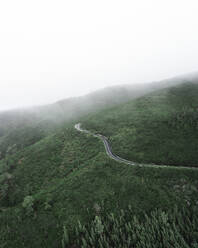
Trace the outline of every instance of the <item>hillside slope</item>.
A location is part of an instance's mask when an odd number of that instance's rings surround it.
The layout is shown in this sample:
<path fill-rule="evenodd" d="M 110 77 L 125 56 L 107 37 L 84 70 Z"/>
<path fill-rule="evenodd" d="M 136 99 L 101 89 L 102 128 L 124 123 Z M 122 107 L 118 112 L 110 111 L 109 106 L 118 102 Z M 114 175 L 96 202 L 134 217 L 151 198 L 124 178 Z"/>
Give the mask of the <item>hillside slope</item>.
<path fill-rule="evenodd" d="M 96 115 L 92 115 L 83 122 L 85 128 L 103 134 L 108 137 L 113 149 L 114 153 L 126 159 L 138 162 L 159 164 L 193 166 L 198 166 L 198 160 L 197 156 L 198 142 L 198 84 L 188 83 L 155 92 L 146 96 L 122 105 L 118 107 L 106 110 Z"/>
<path fill-rule="evenodd" d="M 79 118 L 80 117 L 89 113 L 98 111 L 128 101 L 146 93 L 152 91 L 152 86 L 149 90 L 147 86 L 123 85 L 125 86 L 116 86 L 103 89 L 89 94 L 85 96 L 66 99 L 55 103 L 43 106 L 29 108 L 10 111 L 0 112 L 0 159 L 4 158 L 7 154 L 11 154 L 37 142 L 51 133 L 56 131 L 56 129 L 68 122 Z"/>
<path fill-rule="evenodd" d="M 158 209 L 171 212 L 176 204 L 180 210 L 197 204 L 198 182 L 198 169 L 157 168 L 135 167 L 115 162 L 107 157 L 102 143 L 98 139 L 80 132 L 74 129 L 75 120 L 53 129 L 53 133 L 47 134 L 36 142 L 11 153 L 7 153 L 5 157 L 0 160 L 0 246 L 12 248 L 47 247 L 60 248 L 63 234 L 63 226 L 67 227 L 72 239 L 76 241 L 75 230 L 79 220 L 84 224 L 93 221 L 99 210 L 101 215 L 112 212 L 119 218 L 120 209 L 126 209 L 130 203 L 132 210 L 132 214 L 141 219 L 146 212 L 150 216 L 151 211 Z M 165 144 L 171 143 L 171 153 L 176 165 L 196 165 L 197 158 L 195 153 L 197 142 L 192 134 L 196 135 L 196 127 L 197 85 L 190 83 L 162 90 L 123 104 L 77 119 L 88 129 L 102 133 L 109 137 L 113 150 L 121 156 L 142 161 L 165 163 L 169 162 L 170 157 L 160 156 L 169 150 Z M 190 246 L 198 241 L 195 230 L 187 241 L 189 234 L 183 237 Z M 177 143 L 184 148 L 184 155 L 176 156 Z M 175 129 L 176 135 L 172 136 L 167 133 Z M 190 135 L 191 145 L 185 138 Z M 163 138 L 163 142 L 154 144 Z M 188 160 L 184 156 L 188 156 Z"/>
<path fill-rule="evenodd" d="M 56 129 L 68 122 L 79 118 L 85 115 L 124 103 L 130 100 L 137 98 L 155 90 L 172 86 L 172 85 L 176 85 L 188 80 L 189 76 L 193 80 L 192 75 L 187 75 L 186 77 L 180 78 L 180 77 L 159 82 L 150 83 L 143 85 L 142 84 L 115 86 L 102 89 L 84 96 L 71 98 L 56 102 L 57 103 L 36 107 L 0 112 L 0 159 L 5 157 L 7 153 L 12 154 L 26 147 L 35 143 L 45 137 L 49 134 L 56 131 Z"/>

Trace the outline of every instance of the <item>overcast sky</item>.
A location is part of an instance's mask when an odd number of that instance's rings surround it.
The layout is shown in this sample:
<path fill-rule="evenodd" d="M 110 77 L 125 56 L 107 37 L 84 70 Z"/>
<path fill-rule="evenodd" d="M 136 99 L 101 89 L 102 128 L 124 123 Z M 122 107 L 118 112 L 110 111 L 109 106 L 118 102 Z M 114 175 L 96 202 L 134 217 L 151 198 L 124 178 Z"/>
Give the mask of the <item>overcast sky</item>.
<path fill-rule="evenodd" d="M 0 5 L 0 110 L 18 107 L 50 103 L 60 99 L 87 93 L 96 89 L 111 85 L 127 83 L 139 83 L 159 80 L 197 70 L 198 62 L 198 0 L 88 0 L 1 0 Z"/>

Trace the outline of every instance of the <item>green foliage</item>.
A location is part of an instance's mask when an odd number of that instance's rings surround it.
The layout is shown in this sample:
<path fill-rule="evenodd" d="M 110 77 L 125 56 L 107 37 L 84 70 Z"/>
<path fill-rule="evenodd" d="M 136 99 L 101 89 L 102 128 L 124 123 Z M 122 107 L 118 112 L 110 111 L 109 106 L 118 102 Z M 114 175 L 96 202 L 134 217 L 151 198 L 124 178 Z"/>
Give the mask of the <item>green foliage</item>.
<path fill-rule="evenodd" d="M 80 167 L 61 178 L 57 173 L 57 179 L 54 178 L 54 183 L 41 186 L 31 195 L 34 199 L 33 212 L 29 216 L 22 206 L 24 199 L 17 205 L 8 208 L 0 207 L 0 237 L 5 240 L 7 247 L 48 247 L 52 246 L 59 247 L 62 240 L 62 226 L 65 225 L 69 237 L 70 243 L 76 239 L 72 230 L 78 226 L 79 219 L 82 227 L 92 220 L 97 226 L 96 230 L 102 231 L 101 225 L 105 227 L 103 220 L 105 213 L 113 213 L 114 217 L 120 214 L 120 209 L 126 209 L 129 204 L 131 205 L 131 214 L 136 215 L 138 219 L 145 214 L 150 215 L 149 213 L 157 208 L 166 212 L 177 204 L 179 208 L 191 205 L 197 201 L 198 177 L 197 171 L 185 169 L 174 169 L 166 168 L 162 169 L 133 167 L 126 165 L 117 163 L 107 158 L 104 152 L 93 156 L 91 149 L 96 144 L 101 143 L 96 139 L 86 135 L 82 142 L 93 141 L 89 150 L 83 153 L 85 157 L 83 163 L 81 157 Z M 26 190 L 27 186 L 22 184 L 20 188 L 21 193 Z M 104 149 L 102 143 L 96 150 Z M 46 202 L 52 207 L 46 209 Z M 100 221 L 95 221 L 96 214 Z M 79 145 L 77 149 L 81 149 L 82 145 Z M 8 227 L 12 232 L 6 231 Z M 89 153 L 90 158 L 86 157 Z M 36 181 L 36 178 L 31 179 Z"/>
<path fill-rule="evenodd" d="M 85 118 L 82 122 L 85 128 L 94 132 L 103 134 L 107 136 L 112 146 L 113 152 L 121 157 L 137 162 L 144 163 L 162 164 L 181 166 L 197 166 L 198 128 L 198 84 L 185 83 L 185 84 L 152 93 L 146 96 L 111 109 L 108 109 L 99 113 Z"/>
<path fill-rule="evenodd" d="M 195 125 L 188 121 L 196 117 L 196 99 L 189 97 L 184 106 L 181 99 L 177 101 L 170 97 L 171 92 L 165 90 L 98 113 L 84 117 L 80 120 L 86 128 L 107 135 L 115 153 L 126 158 L 142 162 L 152 162 L 179 165 L 178 168 L 152 168 L 133 166 L 117 163 L 106 156 L 103 144 L 98 139 L 75 130 L 73 126 L 76 122 L 64 124 L 63 126 L 47 127 L 43 137 L 36 139 L 31 143 L 26 142 L 26 130 L 16 144 L 20 144 L 15 151 L 11 149 L 0 161 L 0 246 L 12 248 L 43 247 L 54 247 L 67 246 L 67 243 L 73 244 L 76 237 L 81 237 L 74 231 L 85 227 L 88 232 L 79 240 L 84 248 L 90 243 L 89 237 L 101 238 L 98 244 L 103 248 L 111 240 L 124 240 L 128 237 L 124 230 L 129 230 L 124 225 L 128 223 L 135 224 L 134 215 L 142 230 L 149 229 L 149 224 L 156 230 L 160 225 L 166 230 L 168 242 L 177 242 L 182 247 L 180 234 L 187 244 L 193 246 L 197 241 L 197 231 L 194 225 L 188 224 L 185 231 L 181 227 L 185 223 L 192 222 L 192 216 L 187 219 L 183 218 L 178 210 L 178 220 L 171 217 L 170 211 L 176 203 L 180 211 L 183 207 L 190 207 L 197 201 L 198 185 L 198 170 L 179 168 L 180 165 L 197 165 L 197 136 Z M 114 228 L 116 220 L 120 226 L 115 230 L 124 232 L 123 238 L 111 234 L 109 239 L 102 239 L 110 222 Z M 129 204 L 131 205 L 131 217 L 122 222 L 118 219 L 123 215 L 119 210 L 124 208 L 124 217 L 127 213 L 126 209 Z M 178 121 L 179 128 L 173 128 L 172 123 L 178 119 L 184 118 L 182 122 Z M 149 240 L 153 234 L 149 232 L 144 240 Z M 13 134 L 10 145 L 15 144 L 15 135 Z M 34 137 L 36 129 L 32 129 L 30 137 Z M 181 223 L 179 230 L 172 223 Z M 115 219 L 107 222 L 105 215 Z M 136 237 L 142 237 L 142 233 L 140 232 Z M 154 210 L 155 218 L 150 215 Z M 156 227 L 153 222 L 154 218 L 157 222 Z M 194 93 L 197 87 L 192 86 Z M 174 93 L 178 99 L 180 94 Z M 66 228 L 63 235 L 63 225 Z M 53 132 L 48 133 L 51 127 Z M 93 228 L 89 229 L 90 222 Z M 171 225 L 170 231 L 167 222 Z"/>
<path fill-rule="evenodd" d="M 26 211 L 27 215 L 29 215 L 33 213 L 34 198 L 31 196 L 26 196 L 24 199 L 23 204 L 22 202 L 22 206 Z"/>
<path fill-rule="evenodd" d="M 67 247 L 67 246 L 69 243 L 69 237 L 68 232 L 65 226 L 63 228 L 63 233 L 62 244 L 62 248 Z"/>
<path fill-rule="evenodd" d="M 0 159 L 4 158 L 8 155 L 13 154 L 24 149 L 25 148 L 34 144 L 50 134 L 51 132 L 55 132 L 57 128 L 59 128 L 69 121 L 76 120 L 80 117 L 88 113 L 92 113 L 106 108 L 114 106 L 132 99 L 151 91 L 145 87 L 125 85 L 123 86 L 117 86 L 108 88 L 89 94 L 84 97 L 72 98 L 60 101 L 53 104 L 25 109 L 1 112 L 0 113 Z"/>
<path fill-rule="evenodd" d="M 103 233 L 104 229 L 104 225 L 103 225 L 101 220 L 99 216 L 96 216 L 94 221 L 94 225 L 95 233 L 99 234 L 99 235 Z"/>
<path fill-rule="evenodd" d="M 147 215 L 146 213 L 142 218 L 134 216 L 131 206 L 125 210 L 121 210 L 116 216 L 112 213 L 105 213 L 102 217 L 97 216 L 91 221 L 85 225 L 79 224 L 75 229 L 73 238 L 69 243 L 68 233 L 65 235 L 65 228 L 64 226 L 63 243 L 63 247 L 84 247 L 91 248 L 93 247 L 98 248 L 102 247 L 139 248 L 195 248 L 198 244 L 197 228 L 198 222 L 198 208 L 196 205 L 189 208 L 186 207 L 179 210 L 177 207 L 166 212 L 160 210 L 156 210 Z"/>

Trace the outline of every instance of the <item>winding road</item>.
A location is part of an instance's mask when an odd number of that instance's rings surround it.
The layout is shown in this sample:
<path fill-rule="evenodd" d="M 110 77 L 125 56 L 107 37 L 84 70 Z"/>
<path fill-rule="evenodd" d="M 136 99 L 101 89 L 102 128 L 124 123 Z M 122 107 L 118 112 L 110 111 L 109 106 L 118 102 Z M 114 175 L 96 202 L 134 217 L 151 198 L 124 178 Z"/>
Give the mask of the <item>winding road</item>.
<path fill-rule="evenodd" d="M 114 154 L 113 153 L 110 145 L 108 141 L 107 137 L 104 136 L 100 134 L 95 134 L 85 129 L 82 129 L 81 127 L 81 123 L 78 123 L 74 125 L 75 129 L 81 132 L 83 132 L 87 134 L 89 134 L 93 136 L 98 138 L 103 141 L 106 152 L 107 155 L 112 159 L 116 160 L 117 162 L 124 163 L 130 165 L 142 167 L 143 166 L 150 167 L 161 168 L 170 167 L 168 168 L 185 169 L 193 169 L 197 170 L 198 168 L 196 167 L 179 166 L 165 165 L 146 164 L 142 164 L 135 162 L 124 159 Z"/>

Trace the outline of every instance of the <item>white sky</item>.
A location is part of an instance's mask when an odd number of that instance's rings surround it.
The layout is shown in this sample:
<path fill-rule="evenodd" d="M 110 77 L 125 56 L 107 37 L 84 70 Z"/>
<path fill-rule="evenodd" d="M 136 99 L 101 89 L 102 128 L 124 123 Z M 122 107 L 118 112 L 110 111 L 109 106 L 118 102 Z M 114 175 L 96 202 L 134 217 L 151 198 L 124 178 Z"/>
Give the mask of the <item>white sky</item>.
<path fill-rule="evenodd" d="M 197 70 L 198 62 L 198 0 L 192 0 L 59 0 L 0 0 L 0 110 L 24 106 L 43 104 L 53 102 L 60 99 L 72 96 L 81 95 L 102 87 L 125 83 L 134 83 L 148 81 L 154 81 Z"/>

